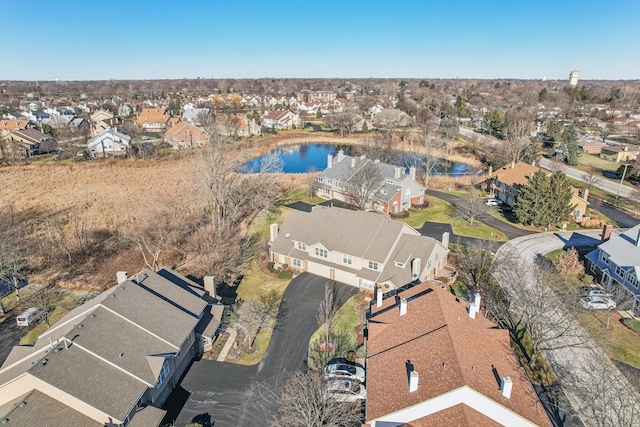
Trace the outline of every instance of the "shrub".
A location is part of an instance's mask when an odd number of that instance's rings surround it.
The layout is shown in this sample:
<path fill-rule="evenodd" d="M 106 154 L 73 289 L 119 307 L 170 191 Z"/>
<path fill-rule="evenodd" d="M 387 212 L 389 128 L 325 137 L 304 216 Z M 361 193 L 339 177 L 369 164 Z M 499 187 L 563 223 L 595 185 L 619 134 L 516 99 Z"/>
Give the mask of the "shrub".
<path fill-rule="evenodd" d="M 627 318 L 622 320 L 623 324 L 636 333 L 640 334 L 640 320 L 639 320 L 632 318 Z"/>
<path fill-rule="evenodd" d="M 280 279 L 291 279 L 293 276 L 292 272 L 285 270 L 276 270 L 274 262 L 269 262 L 267 266 L 268 269 L 271 273 L 275 275 Z"/>

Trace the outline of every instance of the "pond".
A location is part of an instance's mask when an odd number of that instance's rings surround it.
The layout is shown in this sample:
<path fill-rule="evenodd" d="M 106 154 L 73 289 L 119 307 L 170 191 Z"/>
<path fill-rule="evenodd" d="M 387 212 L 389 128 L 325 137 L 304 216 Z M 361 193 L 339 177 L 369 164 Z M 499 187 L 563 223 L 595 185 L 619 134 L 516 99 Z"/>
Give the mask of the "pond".
<path fill-rule="evenodd" d="M 274 150 L 283 161 L 283 172 L 293 174 L 324 170 L 327 166 L 327 158 L 328 154 L 335 156 L 339 150 L 343 150 L 346 155 L 359 156 L 366 153 L 366 147 L 355 145 L 321 144 L 298 144 L 278 147 Z M 452 162 L 436 158 L 437 164 L 431 173 L 432 176 L 439 175 L 447 175 L 455 177 L 478 173 L 478 170 L 465 164 Z M 416 154 L 397 152 L 395 164 L 408 166 L 415 162 Z M 244 166 L 248 170 L 258 170 L 265 155 L 248 161 Z M 422 163 L 424 156 L 417 156 Z M 421 171 L 424 173 L 424 166 Z"/>

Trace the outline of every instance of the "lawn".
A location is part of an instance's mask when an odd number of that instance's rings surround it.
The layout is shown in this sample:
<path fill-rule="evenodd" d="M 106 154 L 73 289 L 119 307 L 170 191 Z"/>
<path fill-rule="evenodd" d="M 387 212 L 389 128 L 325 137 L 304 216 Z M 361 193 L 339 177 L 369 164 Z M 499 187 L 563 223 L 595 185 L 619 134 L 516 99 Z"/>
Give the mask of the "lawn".
<path fill-rule="evenodd" d="M 20 345 L 28 345 L 33 344 L 36 340 L 38 336 L 45 332 L 48 328 L 46 324 L 43 322 L 38 324 L 34 327 L 22 337 L 20 341 Z M 50 315 L 49 321 L 51 325 L 53 325 L 67 314 L 70 311 L 68 309 L 62 306 L 57 306 L 54 310 Z"/>
<path fill-rule="evenodd" d="M 16 292 L 11 292 L 11 293 L 2 298 L 2 305 L 7 312 L 13 309 L 19 303 L 16 298 Z M 19 294 L 22 299 L 26 298 L 37 291 L 43 286 L 39 285 L 33 284 L 29 284 L 19 289 Z"/>
<path fill-rule="evenodd" d="M 457 217 L 452 206 L 447 202 L 441 199 L 430 196 L 424 196 L 431 203 L 430 207 L 419 211 L 411 209 L 408 218 L 398 219 L 414 228 L 421 228 L 426 221 L 434 222 L 447 223 L 451 225 L 454 233 L 457 235 L 484 239 L 499 240 L 507 240 L 506 235 L 491 227 L 476 221 L 473 227 L 466 221 Z"/>
<path fill-rule="evenodd" d="M 334 357 L 346 357 L 346 351 L 351 350 L 356 350 L 357 342 L 357 335 L 354 329 L 360 325 L 360 313 L 356 309 L 356 305 L 363 301 L 363 294 L 357 294 L 352 297 L 341 307 L 336 315 L 337 322 L 331 334 L 331 340 L 335 345 L 335 351 L 322 354 L 319 350 L 319 344 L 324 342 L 324 329 L 321 325 L 310 337 L 308 354 L 309 354 L 308 364 L 310 368 L 322 369 L 327 361 Z"/>
<path fill-rule="evenodd" d="M 578 156 L 579 168 L 585 170 L 590 171 L 594 169 L 594 172 L 604 170 L 614 171 L 618 169 L 620 165 L 619 163 L 613 162 L 603 159 L 596 155 L 588 154 L 583 154 Z"/>
<path fill-rule="evenodd" d="M 620 322 L 620 316 L 616 313 L 611 317 L 608 330 L 606 329 L 607 319 L 607 311 L 590 311 L 581 314 L 579 318 L 582 325 L 596 341 L 610 358 L 620 361 L 640 369 L 640 335 L 632 331 Z"/>

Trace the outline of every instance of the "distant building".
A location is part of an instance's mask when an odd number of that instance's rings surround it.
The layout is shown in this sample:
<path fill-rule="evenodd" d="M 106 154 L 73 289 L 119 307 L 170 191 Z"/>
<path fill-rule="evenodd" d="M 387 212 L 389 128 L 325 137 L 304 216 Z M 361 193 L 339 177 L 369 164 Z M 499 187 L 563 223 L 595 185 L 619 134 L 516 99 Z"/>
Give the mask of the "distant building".
<path fill-rule="evenodd" d="M 569 81 L 570 86 L 576 86 L 578 85 L 579 77 L 579 71 L 575 69 L 570 72 Z"/>

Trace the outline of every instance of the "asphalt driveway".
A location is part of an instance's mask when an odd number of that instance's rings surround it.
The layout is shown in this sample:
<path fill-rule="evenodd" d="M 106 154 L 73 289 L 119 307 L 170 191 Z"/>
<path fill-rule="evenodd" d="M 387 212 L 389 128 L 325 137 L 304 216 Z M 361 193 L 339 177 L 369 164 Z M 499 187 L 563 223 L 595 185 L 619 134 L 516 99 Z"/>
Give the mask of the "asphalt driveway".
<path fill-rule="evenodd" d="M 0 326 L 0 365 L 2 365 L 14 346 L 19 344 L 20 338 L 26 332 L 18 327 L 16 321 L 16 314 L 8 316 Z"/>
<path fill-rule="evenodd" d="M 268 424 L 275 410 L 275 404 L 279 391 L 293 371 L 306 369 L 308 343 L 312 334 L 318 327 L 315 315 L 324 295 L 325 283 L 336 283 L 327 279 L 307 273 L 303 273 L 292 281 L 285 292 L 280 309 L 278 320 L 268 349 L 262 362 L 254 366 L 244 366 L 228 363 L 205 360 L 195 361 L 181 383 L 170 396 L 164 408 L 170 412 L 164 422 L 172 422 L 176 425 L 184 425 L 196 420 L 205 425 L 218 427 L 231 426 L 262 426 Z M 358 290 L 348 285 L 337 283 L 337 295 L 341 305 Z"/>

